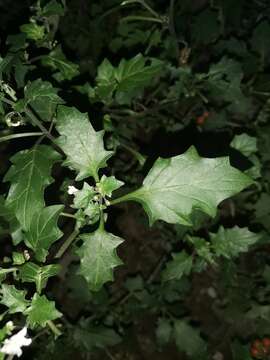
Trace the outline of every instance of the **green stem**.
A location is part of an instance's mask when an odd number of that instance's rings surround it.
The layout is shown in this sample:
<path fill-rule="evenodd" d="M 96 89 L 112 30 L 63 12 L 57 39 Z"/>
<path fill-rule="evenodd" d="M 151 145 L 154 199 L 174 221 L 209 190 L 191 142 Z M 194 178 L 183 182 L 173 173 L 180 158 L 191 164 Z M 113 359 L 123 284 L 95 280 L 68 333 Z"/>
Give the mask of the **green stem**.
<path fill-rule="evenodd" d="M 141 4 L 144 8 L 148 10 L 154 17 L 158 18 L 160 17 L 159 14 L 146 3 L 145 2 L 144 0 L 129 0 L 122 2 L 121 6 L 129 5 L 135 3 Z"/>
<path fill-rule="evenodd" d="M 126 201 L 130 201 L 134 199 L 135 197 L 134 195 L 140 191 L 140 189 L 138 189 L 134 191 L 120 197 L 112 200 L 110 201 L 110 205 L 115 205 L 122 202 Z"/>
<path fill-rule="evenodd" d="M 100 219 L 99 226 L 99 230 L 102 230 L 103 232 L 104 228 L 104 213 L 102 208 L 100 205 Z"/>
<path fill-rule="evenodd" d="M 254 94 L 266 96 L 270 96 L 270 92 L 266 92 L 256 91 L 255 90 L 251 92 Z"/>
<path fill-rule="evenodd" d="M 16 267 L 12 267 L 7 269 L 2 269 L 0 270 L 0 274 L 5 274 L 10 273 L 18 270 L 17 269 Z"/>
<path fill-rule="evenodd" d="M 78 218 L 74 215 L 69 213 L 61 212 L 60 215 L 61 216 L 71 218 L 76 219 Z"/>
<path fill-rule="evenodd" d="M 34 114 L 30 108 L 26 108 L 25 111 L 25 112 L 36 126 L 40 128 L 43 133 L 44 133 L 54 144 L 56 139 L 53 137 L 43 125 L 37 118 Z"/>
<path fill-rule="evenodd" d="M 78 230 L 74 230 L 62 245 L 58 251 L 57 252 L 55 256 L 55 258 L 61 258 L 62 256 L 68 248 L 76 238 L 79 233 L 79 231 Z"/>
<path fill-rule="evenodd" d="M 10 100 L 3 97 L 1 97 L 1 101 L 9 105 L 13 106 L 15 103 L 15 102 Z"/>
<path fill-rule="evenodd" d="M 28 107 L 27 106 L 24 110 L 24 111 L 29 117 L 36 126 L 39 127 L 42 132 L 54 143 L 55 143 L 55 139 L 48 131 L 34 114 L 30 108 Z M 6 102 L 4 103 L 11 105 L 13 108 L 15 104 L 15 102 L 10 100 L 3 97 L 1 97 L 1 101 Z M 57 147 L 62 151 L 59 147 L 57 144 Z"/>
<path fill-rule="evenodd" d="M 123 143 L 120 143 L 120 147 L 121 146 L 131 153 L 134 156 L 141 166 L 143 166 L 146 160 L 145 157 L 135 150 L 127 145 Z"/>
<path fill-rule="evenodd" d="M 147 21 L 159 23 L 163 24 L 163 20 L 152 17 L 138 16 L 128 16 L 126 17 L 122 19 L 121 18 L 121 22 L 136 21 Z"/>
<path fill-rule="evenodd" d="M 62 335 L 61 331 L 59 330 L 51 320 L 50 319 L 47 323 L 51 330 L 55 336 L 56 337 L 60 337 L 58 336 Z"/>
<path fill-rule="evenodd" d="M 39 136 L 44 134 L 41 132 L 30 132 L 28 133 L 21 133 L 9 135 L 1 137 L 0 138 L 0 142 L 3 142 L 18 138 L 28 137 L 35 136 Z"/>

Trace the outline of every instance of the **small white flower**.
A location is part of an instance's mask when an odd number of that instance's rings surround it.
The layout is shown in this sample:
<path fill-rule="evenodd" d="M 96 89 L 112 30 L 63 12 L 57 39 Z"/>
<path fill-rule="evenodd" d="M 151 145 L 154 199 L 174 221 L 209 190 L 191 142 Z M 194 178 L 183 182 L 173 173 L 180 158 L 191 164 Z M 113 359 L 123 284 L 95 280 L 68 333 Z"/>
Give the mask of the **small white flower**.
<path fill-rule="evenodd" d="M 10 355 L 17 355 L 19 358 L 22 354 L 22 352 L 21 347 L 25 346 L 29 346 L 32 342 L 32 340 L 31 339 L 26 337 L 27 333 L 27 327 L 24 327 L 23 329 L 9 338 L 4 340 L 4 345 L 0 348 L 0 352 Z"/>
<path fill-rule="evenodd" d="M 68 194 L 70 195 L 74 195 L 78 190 L 76 187 L 72 186 L 68 186 Z"/>
<path fill-rule="evenodd" d="M 14 327 L 14 325 L 12 321 L 8 321 L 6 324 L 6 328 L 10 331 L 13 331 Z"/>

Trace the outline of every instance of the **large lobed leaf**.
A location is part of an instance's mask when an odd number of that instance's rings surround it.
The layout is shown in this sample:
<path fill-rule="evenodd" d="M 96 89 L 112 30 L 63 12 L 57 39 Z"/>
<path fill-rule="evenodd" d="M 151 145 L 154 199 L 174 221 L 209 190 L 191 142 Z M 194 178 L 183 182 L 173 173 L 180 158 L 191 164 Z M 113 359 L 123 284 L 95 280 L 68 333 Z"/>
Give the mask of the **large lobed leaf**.
<path fill-rule="evenodd" d="M 189 325 L 186 321 L 182 320 L 176 320 L 174 323 L 174 336 L 176 345 L 180 351 L 184 352 L 193 359 L 199 359 L 203 360 L 208 358 L 207 355 L 207 347 L 206 343 L 202 338 L 198 330 L 193 326 Z"/>
<path fill-rule="evenodd" d="M 48 253 L 50 246 L 62 236 L 62 232 L 58 229 L 57 223 L 59 216 L 60 212 L 63 210 L 64 206 L 60 205 L 52 205 L 54 206 L 49 206 L 42 209 L 33 217 L 28 229 L 25 235 L 26 239 L 26 245 L 32 249 L 35 253 L 35 257 L 40 261 L 44 262 Z"/>
<path fill-rule="evenodd" d="M 193 146 L 187 152 L 181 155 L 166 159 L 160 158 L 156 161 L 154 165 L 146 177 L 141 188 L 125 196 L 122 200 L 134 200 L 140 202 L 149 216 L 150 224 L 159 219 L 171 223 L 178 223 L 186 225 L 191 225 L 191 211 L 197 209 L 213 217 L 216 213 L 218 204 L 225 199 L 239 192 L 243 189 L 251 184 L 252 180 L 247 176 L 231 166 L 227 157 L 209 159 L 200 157 Z"/>
<path fill-rule="evenodd" d="M 166 281 L 176 279 L 178 280 L 182 278 L 182 276 L 187 275 L 190 273 L 192 268 L 193 262 L 192 256 L 188 255 L 185 251 L 180 252 L 182 253 L 176 254 L 172 254 L 173 259 L 169 262 L 167 264 L 166 268 L 163 273 L 162 276 L 163 280 Z"/>
<path fill-rule="evenodd" d="M 124 240 L 99 228 L 96 232 L 89 234 L 83 234 L 81 237 L 84 242 L 83 244 L 77 252 L 81 259 L 81 262 L 79 272 L 87 281 L 91 290 L 96 291 L 100 290 L 105 282 L 113 280 L 113 268 L 123 263 L 116 254 L 116 249 Z"/>
<path fill-rule="evenodd" d="M 78 65 L 73 63 L 67 59 L 62 50 L 60 46 L 57 46 L 56 48 L 52 50 L 49 54 L 42 57 L 42 64 L 49 67 L 53 70 L 57 71 L 55 75 L 53 76 L 55 77 L 57 81 L 71 80 L 72 79 L 80 73 L 79 71 L 79 67 Z"/>
<path fill-rule="evenodd" d="M 98 170 L 106 166 L 106 161 L 111 157 L 112 152 L 104 150 L 103 137 L 104 131 L 96 132 L 89 121 L 88 116 L 80 112 L 75 108 L 71 108 L 60 105 L 57 116 L 57 129 L 60 134 L 59 144 L 67 156 L 65 164 L 78 172 L 77 180 L 81 180 L 90 176 L 93 176 L 98 181 Z"/>
<path fill-rule="evenodd" d="M 34 215 L 38 213 L 44 206 L 44 190 L 52 181 L 50 174 L 52 166 L 59 158 L 59 154 L 54 151 L 51 147 L 44 145 L 40 145 L 29 150 L 19 152 L 12 157 L 11 160 L 13 164 L 7 173 L 4 180 L 12 182 L 11 184 L 6 202 L 7 209 L 11 209 L 19 221 L 24 230 L 28 229 Z"/>
<path fill-rule="evenodd" d="M 45 327 L 49 321 L 52 321 L 62 316 L 62 315 L 55 307 L 55 302 L 53 301 L 48 300 L 45 295 L 41 296 L 39 294 L 35 293 L 32 299 L 30 307 L 29 306 L 25 312 L 26 315 L 27 313 L 27 324 L 32 328 L 34 328 L 38 326 Z"/>
<path fill-rule="evenodd" d="M 234 228 L 224 229 L 221 225 L 217 233 L 210 233 L 213 248 L 217 256 L 223 256 L 229 259 L 238 256 L 240 253 L 248 251 L 249 247 L 259 241 L 262 236 L 262 233 L 254 233 L 248 230 L 248 228 L 239 228 L 238 226 L 232 227 Z"/>
<path fill-rule="evenodd" d="M 46 287 L 49 278 L 58 274 L 61 268 L 60 265 L 56 264 L 51 264 L 43 266 L 40 266 L 32 262 L 28 262 L 24 264 L 19 268 L 19 276 L 23 283 L 24 282 L 34 282 L 36 285 L 37 292 L 40 293 L 43 288 Z"/>
<path fill-rule="evenodd" d="M 156 59 L 151 59 L 151 63 L 147 65 L 146 58 L 141 53 L 129 60 L 122 59 L 118 66 L 119 67 L 114 67 L 106 58 L 98 68 L 96 93 L 100 97 L 102 101 L 109 103 L 111 102 L 114 94 L 116 101 L 120 104 L 128 104 L 136 97 L 142 93 L 145 87 L 151 85 L 155 77 L 160 74 L 163 66 L 162 62 Z"/>
<path fill-rule="evenodd" d="M 24 93 L 25 97 L 20 106 L 25 106 L 29 104 L 36 112 L 43 121 L 51 121 L 54 114 L 56 110 L 57 104 L 62 104 L 65 102 L 57 95 L 58 89 L 53 87 L 51 83 L 39 79 L 27 84 L 24 89 Z"/>
<path fill-rule="evenodd" d="M 0 303 L 8 307 L 9 309 L 9 313 L 14 313 L 21 312 L 23 313 L 29 305 L 29 301 L 25 299 L 26 293 L 27 292 L 23 290 L 19 290 L 13 285 L 2 284 L 1 291 L 0 290 L 1 296 L 1 298 Z"/>

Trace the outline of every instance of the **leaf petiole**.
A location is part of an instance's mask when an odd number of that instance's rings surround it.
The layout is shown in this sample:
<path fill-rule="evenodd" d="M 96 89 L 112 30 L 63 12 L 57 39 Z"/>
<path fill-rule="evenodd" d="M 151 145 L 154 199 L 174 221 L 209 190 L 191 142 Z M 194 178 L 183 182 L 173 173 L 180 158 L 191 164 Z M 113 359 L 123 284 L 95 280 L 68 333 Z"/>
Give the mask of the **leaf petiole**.
<path fill-rule="evenodd" d="M 75 219 L 77 219 L 77 217 L 73 214 L 62 212 L 61 211 L 60 216 L 67 217 Z"/>
<path fill-rule="evenodd" d="M 55 336 L 55 338 L 56 338 L 62 335 L 62 333 L 50 319 L 48 322 L 47 320 L 47 324 Z"/>
<path fill-rule="evenodd" d="M 74 230 L 62 245 L 58 251 L 55 256 L 55 258 L 61 258 L 62 256 L 68 248 L 76 238 L 79 233 L 79 231 L 78 230 Z"/>
<path fill-rule="evenodd" d="M 122 19 L 121 18 L 121 22 L 136 21 L 147 21 L 159 23 L 163 24 L 164 22 L 164 21 L 158 18 L 154 17 L 138 16 L 128 16 L 126 17 Z"/>
<path fill-rule="evenodd" d="M 40 136 L 44 134 L 41 132 L 30 132 L 28 133 L 23 133 L 13 134 L 1 137 L 0 138 L 0 143 L 3 142 L 8 141 L 14 139 L 26 137 L 36 136 Z"/>

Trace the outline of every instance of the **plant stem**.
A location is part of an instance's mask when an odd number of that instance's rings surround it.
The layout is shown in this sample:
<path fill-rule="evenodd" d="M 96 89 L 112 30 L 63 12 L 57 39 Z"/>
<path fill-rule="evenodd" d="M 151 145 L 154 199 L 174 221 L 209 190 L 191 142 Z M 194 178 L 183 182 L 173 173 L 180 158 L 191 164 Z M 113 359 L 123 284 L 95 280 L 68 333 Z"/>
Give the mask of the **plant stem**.
<path fill-rule="evenodd" d="M 21 133 L 9 135 L 1 137 L 0 138 L 0 142 L 3 142 L 18 138 L 28 137 L 35 136 L 39 136 L 44 134 L 41 132 L 29 132 L 27 133 Z"/>
<path fill-rule="evenodd" d="M 68 213 L 62 212 L 61 211 L 60 216 L 67 217 L 75 219 L 77 219 L 75 215 Z"/>
<path fill-rule="evenodd" d="M 1 101 L 12 106 L 16 103 L 15 102 L 10 100 L 3 97 L 1 97 Z"/>
<path fill-rule="evenodd" d="M 10 273 L 18 270 L 17 269 L 16 267 L 10 267 L 12 268 L 5 269 L 1 269 L 0 274 L 5 274 Z"/>
<path fill-rule="evenodd" d="M 136 21 L 147 21 L 159 23 L 163 24 L 163 20 L 156 18 L 152 17 L 138 16 L 128 16 L 126 17 L 122 19 L 121 18 L 121 22 Z"/>
<path fill-rule="evenodd" d="M 61 258 L 62 256 L 75 239 L 79 233 L 79 231 L 78 230 L 74 230 L 70 235 L 65 241 L 57 252 L 55 256 L 55 258 Z"/>
<path fill-rule="evenodd" d="M 55 144 L 55 140 L 56 140 L 43 125 L 40 121 L 35 115 L 29 107 L 25 107 L 24 111 L 29 117 L 36 126 L 40 128 L 40 129 L 57 147 L 61 152 L 62 154 L 63 152 L 57 144 Z M 1 97 L 1 101 L 5 102 L 5 103 L 10 105 L 13 107 L 15 104 L 15 102 L 3 97 L 2 99 Z"/>
<path fill-rule="evenodd" d="M 99 230 L 104 230 L 104 213 L 102 208 L 100 205 L 100 219 L 99 226 Z"/>
<path fill-rule="evenodd" d="M 120 197 L 112 200 L 110 201 L 110 205 L 115 205 L 122 202 L 127 201 L 129 201 L 133 199 L 135 194 L 141 189 L 138 189 L 134 191 Z"/>
<path fill-rule="evenodd" d="M 159 14 L 153 9 L 143 0 L 126 0 L 128 1 L 124 1 L 121 5 L 123 6 L 132 4 L 136 3 L 140 4 L 154 16 L 154 17 L 159 18 L 160 18 Z"/>
<path fill-rule="evenodd" d="M 146 160 L 145 157 L 135 150 L 129 146 L 123 143 L 120 143 L 120 147 L 121 146 L 130 152 L 135 158 L 139 163 L 142 167 L 143 166 Z"/>
<path fill-rule="evenodd" d="M 36 126 L 38 126 L 47 137 L 54 143 L 55 143 L 55 139 L 48 131 L 38 119 L 34 114 L 30 108 L 26 108 L 25 111 L 25 112 Z"/>
<path fill-rule="evenodd" d="M 50 319 L 47 323 L 51 330 L 55 336 L 56 337 L 60 337 L 58 336 L 62 335 L 61 331 L 57 328 L 55 324 L 54 324 Z"/>

